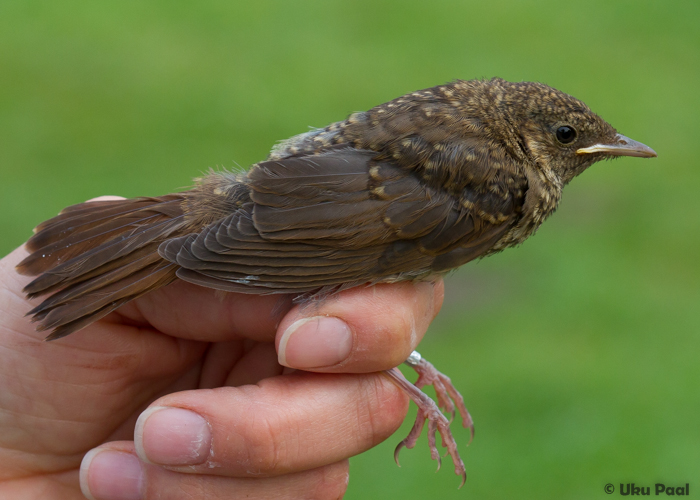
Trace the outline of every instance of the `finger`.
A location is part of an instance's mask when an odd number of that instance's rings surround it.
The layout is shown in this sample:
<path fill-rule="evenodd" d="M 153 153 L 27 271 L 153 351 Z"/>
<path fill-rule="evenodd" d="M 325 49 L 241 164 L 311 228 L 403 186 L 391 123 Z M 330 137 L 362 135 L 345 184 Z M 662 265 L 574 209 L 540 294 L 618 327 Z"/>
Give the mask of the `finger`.
<path fill-rule="evenodd" d="M 213 342 L 225 341 L 240 338 L 247 338 L 258 341 L 273 341 L 278 324 L 292 305 L 292 297 L 285 295 L 256 295 L 225 292 L 199 286 L 178 280 L 171 284 L 146 295 L 126 305 L 119 310 L 120 314 L 136 322 L 143 322 L 162 332 L 176 337 Z"/>
<path fill-rule="evenodd" d="M 22 245 L 0 260 L 0 300 L 2 301 L 3 319 L 3 326 L 9 330 L 19 329 L 24 333 L 33 332 L 34 329 L 28 326 L 28 322 L 24 316 L 30 308 L 21 291 L 32 278 L 20 275 L 15 270 L 15 266 L 21 262 L 29 254 Z M 25 328 L 16 328 L 22 326 Z"/>
<path fill-rule="evenodd" d="M 240 386 L 248 384 L 255 384 L 264 379 L 280 375 L 287 369 L 278 364 L 276 351 L 273 344 L 268 342 L 249 343 L 238 341 L 220 342 L 210 344 L 202 364 L 202 370 L 200 375 L 198 388 L 202 389 L 226 386 Z"/>
<path fill-rule="evenodd" d="M 261 478 L 232 478 L 207 475 L 183 474 L 141 462 L 134 453 L 133 442 L 113 442 L 92 450 L 84 457 L 80 472 L 80 484 L 84 495 L 91 500 L 103 500 L 118 498 L 123 500 L 150 499 L 188 500 L 229 498 L 261 499 L 340 498 L 344 495 L 348 482 L 348 461 L 342 461 L 310 470 L 282 476 Z"/>
<path fill-rule="evenodd" d="M 407 282 L 354 288 L 309 306 L 296 306 L 285 316 L 279 326 L 276 340 L 280 364 L 293 368 L 326 372 L 364 373 L 392 368 L 403 362 L 416 347 L 442 305 L 444 294 L 444 286 L 442 280 L 434 282 Z"/>
<path fill-rule="evenodd" d="M 265 380 L 255 386 L 227 387 L 210 390 L 187 391 L 166 396 L 157 401 L 139 417 L 135 432 L 135 445 L 141 460 L 182 472 L 244 477 L 274 476 L 311 469 L 356 455 L 374 446 L 389 436 L 400 426 L 407 411 L 407 398 L 396 386 L 379 374 L 357 375 L 332 375 L 298 372 Z"/>
<path fill-rule="evenodd" d="M 126 198 L 119 196 L 107 195 L 106 195 L 98 197 L 87 200 L 87 202 L 102 201 L 113 201 L 126 199 Z"/>

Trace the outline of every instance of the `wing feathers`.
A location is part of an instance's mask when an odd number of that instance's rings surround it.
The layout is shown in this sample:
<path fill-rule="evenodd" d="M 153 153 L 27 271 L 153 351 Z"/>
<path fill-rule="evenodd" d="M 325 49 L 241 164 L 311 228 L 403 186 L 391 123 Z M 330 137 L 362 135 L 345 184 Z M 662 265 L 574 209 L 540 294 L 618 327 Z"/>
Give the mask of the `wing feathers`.
<path fill-rule="evenodd" d="M 507 224 L 493 225 L 462 207 L 453 195 L 428 186 L 412 173 L 384 161 L 376 162 L 374 152 L 341 150 L 326 154 L 264 162 L 253 167 L 246 178 L 251 200 L 229 216 L 208 226 L 199 233 L 173 239 L 162 244 L 158 251 L 163 257 L 180 266 L 177 274 L 181 279 L 205 286 L 247 293 L 306 293 L 345 285 L 421 277 L 450 269 L 450 264 L 479 257 L 508 228 Z"/>

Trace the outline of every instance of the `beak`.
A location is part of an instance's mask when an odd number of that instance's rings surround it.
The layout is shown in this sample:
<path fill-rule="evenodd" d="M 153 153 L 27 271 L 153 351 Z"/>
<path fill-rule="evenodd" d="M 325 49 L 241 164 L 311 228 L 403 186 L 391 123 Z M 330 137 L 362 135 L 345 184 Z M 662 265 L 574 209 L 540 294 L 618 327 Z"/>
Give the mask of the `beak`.
<path fill-rule="evenodd" d="M 585 148 L 578 149 L 575 153 L 579 154 L 602 153 L 614 156 L 628 156 L 649 158 L 653 157 L 657 157 L 657 153 L 652 149 L 645 145 L 620 134 L 617 134 L 615 141 L 611 144 L 598 144 Z"/>

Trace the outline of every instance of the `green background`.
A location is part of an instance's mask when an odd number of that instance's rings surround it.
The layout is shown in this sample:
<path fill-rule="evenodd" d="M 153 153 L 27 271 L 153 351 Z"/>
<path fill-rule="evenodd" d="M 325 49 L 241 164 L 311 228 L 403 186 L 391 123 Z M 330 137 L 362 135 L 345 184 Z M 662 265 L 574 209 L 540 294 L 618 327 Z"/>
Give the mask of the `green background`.
<path fill-rule="evenodd" d="M 498 76 L 511 80 L 540 80 L 582 99 L 621 132 L 654 148 L 660 156 L 655 160 L 626 159 L 596 165 L 566 189 L 560 210 L 524 246 L 467 266 L 448 278 L 446 304 L 420 349 L 461 388 L 477 425 L 477 436 L 470 448 L 461 447 L 470 478 L 461 492 L 448 460 L 436 475 L 423 437 L 414 451 L 404 451 L 400 470 L 392 462 L 392 449 L 409 429 L 410 421 L 382 446 L 351 460 L 351 480 L 347 498 L 602 498 L 605 483 L 691 484 L 691 491 L 700 489 L 700 362 L 700 264 L 700 221 L 698 139 L 700 76 L 700 1 L 624 1 L 552 2 L 514 1 L 368 1 L 268 2 L 196 1 L 42 2 L 3 0 L 0 7 L 0 249 L 5 254 L 30 235 L 30 228 L 67 206 L 103 194 L 130 196 L 164 194 L 190 185 L 191 178 L 210 167 L 244 165 L 263 159 L 274 142 L 412 91 L 451 80 Z M 466 445 L 468 432 L 456 428 L 457 440 Z"/>

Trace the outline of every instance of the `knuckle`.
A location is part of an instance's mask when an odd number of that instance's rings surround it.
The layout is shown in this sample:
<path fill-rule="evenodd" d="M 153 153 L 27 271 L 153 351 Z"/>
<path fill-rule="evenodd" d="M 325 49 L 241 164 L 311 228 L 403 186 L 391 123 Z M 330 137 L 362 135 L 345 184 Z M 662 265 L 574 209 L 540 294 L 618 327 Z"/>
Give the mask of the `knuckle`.
<path fill-rule="evenodd" d="M 383 441 L 396 431 L 404 421 L 408 407 L 408 397 L 392 383 L 380 375 L 373 378 L 378 406 L 372 409 L 371 413 L 374 444 L 375 445 Z"/>
<path fill-rule="evenodd" d="M 407 409 L 407 399 L 392 383 L 380 376 L 371 376 L 364 379 L 360 389 L 360 401 L 364 402 L 358 409 L 358 424 L 359 432 L 357 433 L 358 445 L 362 447 L 373 447 L 386 439 L 400 426 L 404 419 Z"/>
<path fill-rule="evenodd" d="M 245 457 L 243 465 L 248 473 L 252 474 L 267 473 L 273 471 L 277 471 L 280 467 L 284 453 L 280 443 L 279 423 L 276 418 L 269 418 L 265 416 L 264 412 L 255 411 L 258 416 L 252 425 L 247 426 L 243 438 L 244 443 L 242 447 Z"/>

